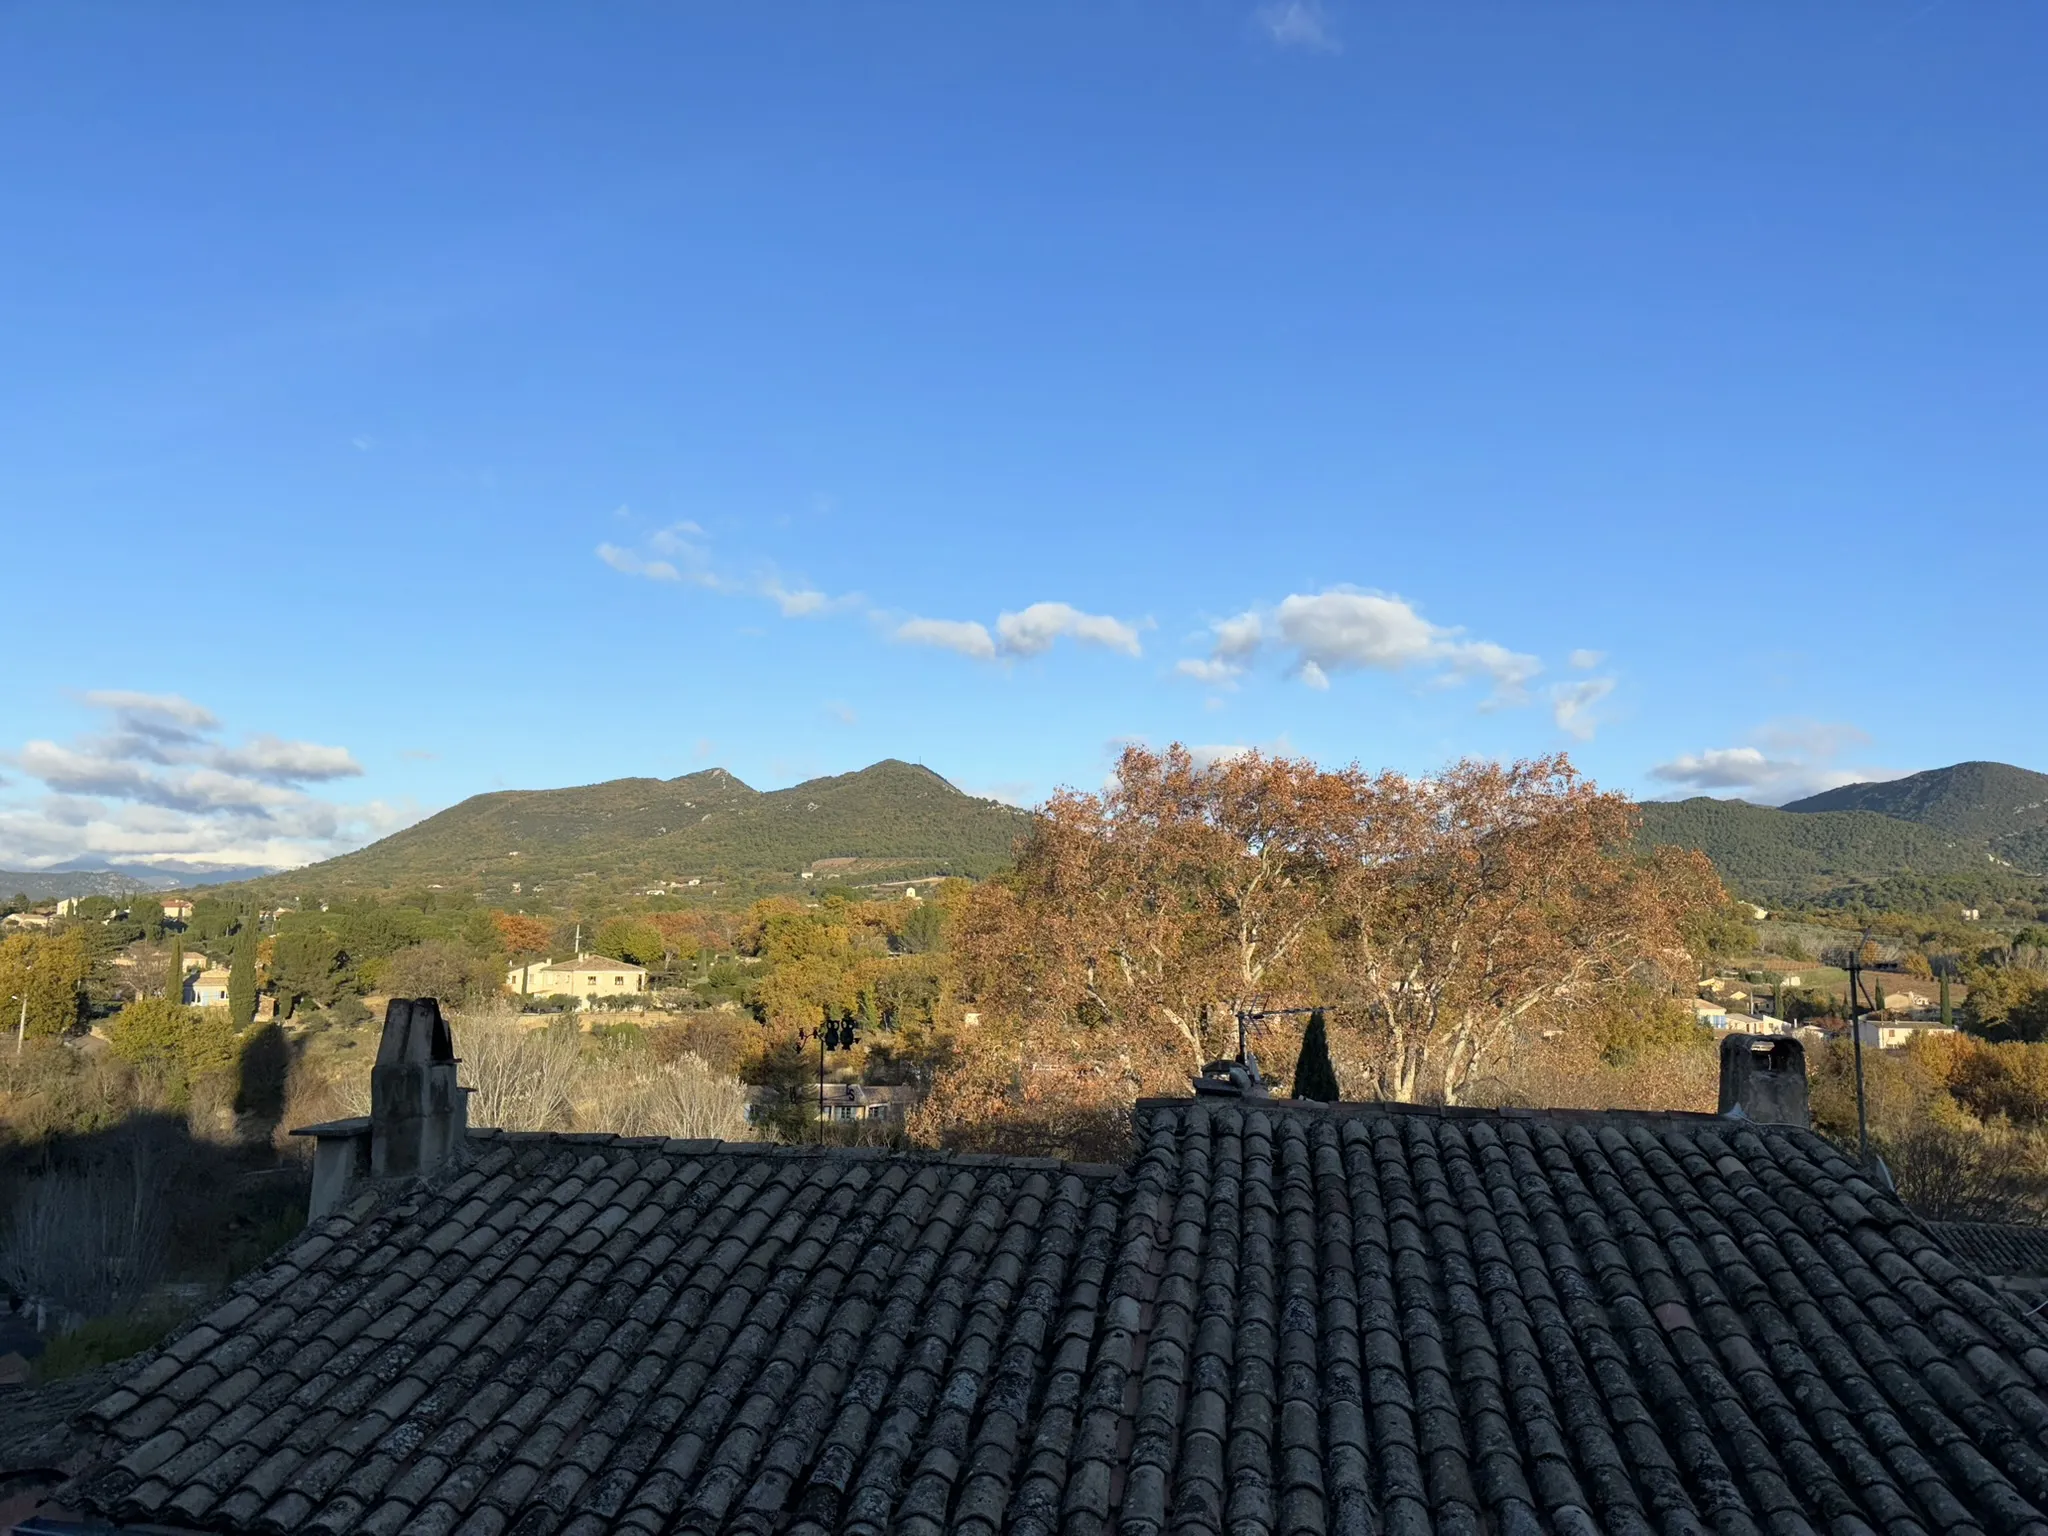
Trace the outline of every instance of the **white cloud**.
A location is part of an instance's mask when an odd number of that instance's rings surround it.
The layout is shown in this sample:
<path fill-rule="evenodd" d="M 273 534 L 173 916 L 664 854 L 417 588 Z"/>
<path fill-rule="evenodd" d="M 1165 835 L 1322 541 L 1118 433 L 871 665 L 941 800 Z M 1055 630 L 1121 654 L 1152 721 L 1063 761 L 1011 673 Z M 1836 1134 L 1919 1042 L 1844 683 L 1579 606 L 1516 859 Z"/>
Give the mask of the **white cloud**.
<path fill-rule="evenodd" d="M 597 545 L 596 554 L 606 565 L 623 574 L 670 582 L 679 581 L 680 574 L 676 566 L 665 560 L 650 560 L 629 549 L 607 543 Z"/>
<path fill-rule="evenodd" d="M 93 707 L 109 711 L 123 730 L 139 734 L 185 740 L 198 733 L 217 730 L 220 722 L 208 710 L 178 695 L 153 694 L 123 690 L 92 690 L 83 694 L 83 702 Z"/>
<path fill-rule="evenodd" d="M 854 597 L 833 598 L 804 584 L 788 585 L 772 568 L 746 579 L 717 570 L 703 528 L 685 519 L 654 531 L 645 541 L 652 555 L 609 543 L 599 544 L 596 553 L 605 564 L 623 574 L 686 584 L 729 595 L 759 597 L 773 603 L 785 618 L 816 617 L 858 602 Z"/>
<path fill-rule="evenodd" d="M 1269 646 L 1292 651 L 1292 673 L 1309 688 L 1327 689 L 1334 674 L 1359 670 L 1428 672 L 1445 685 L 1481 678 L 1492 684 L 1485 708 L 1527 703 L 1529 682 L 1543 670 L 1538 659 L 1490 641 L 1467 639 L 1461 629 L 1434 624 L 1399 596 L 1338 586 L 1316 594 L 1290 594 L 1268 613 L 1252 610 L 1212 624 L 1211 656 L 1181 663 L 1176 670 L 1200 681 L 1215 682 L 1239 675 L 1253 656 Z"/>
<path fill-rule="evenodd" d="M 1177 674 L 1216 686 L 1233 686 L 1235 679 L 1242 673 L 1243 668 L 1225 660 L 1212 658 L 1182 658 L 1175 663 L 1175 670 Z"/>
<path fill-rule="evenodd" d="M 775 602 L 784 617 L 805 617 L 823 614 L 833 603 L 824 593 L 811 589 L 788 590 L 772 578 L 763 583 L 762 595 Z"/>
<path fill-rule="evenodd" d="M 1846 750 L 1869 743 L 1869 736 L 1857 727 L 1848 724 L 1793 720 L 1772 723 L 1752 733 L 1752 744 L 1707 749 L 1682 755 L 1651 767 L 1648 776 L 1660 782 L 1696 792 L 1732 791 L 1740 798 L 1766 804 L 1780 804 L 1851 783 L 1897 779 L 1906 771 L 1876 766 L 1837 765 L 1835 759 Z"/>
<path fill-rule="evenodd" d="M 1137 626 L 1112 617 L 1087 613 L 1063 602 L 1042 602 L 999 615 L 993 630 L 980 622 L 915 617 L 894 623 L 891 633 L 895 640 L 947 649 L 982 661 L 1003 657 L 1031 657 L 1045 653 L 1062 637 L 1136 656 L 1142 653 Z"/>
<path fill-rule="evenodd" d="M 1549 692 L 1554 721 L 1560 729 L 1579 740 L 1590 741 L 1596 734 L 1599 722 L 1593 713 L 1594 707 L 1611 694 L 1617 682 L 1610 676 L 1554 685 Z"/>
<path fill-rule="evenodd" d="M 1600 666 L 1606 658 L 1604 653 L 1596 649 L 1574 649 L 1568 656 L 1568 663 L 1574 670 L 1591 670 Z"/>
<path fill-rule="evenodd" d="M 1276 46 L 1331 53 L 1342 52 L 1342 44 L 1336 37 L 1331 21 L 1321 0 L 1271 0 L 1254 11 L 1256 22 Z"/>
<path fill-rule="evenodd" d="M 249 737 L 241 747 L 226 749 L 213 756 L 214 763 L 221 768 L 279 782 L 315 782 L 362 775 L 363 769 L 346 748 L 285 740 L 261 733 Z"/>
<path fill-rule="evenodd" d="M 1105 647 L 1135 657 L 1142 653 L 1136 627 L 1109 616 L 1088 614 L 1064 602 L 1037 602 L 1016 613 L 1005 612 L 999 616 L 995 630 L 1005 652 L 1025 657 L 1044 653 L 1060 637 L 1069 636 L 1082 643 Z"/>
<path fill-rule="evenodd" d="M 894 639 L 905 643 L 937 647 L 978 659 L 992 659 L 996 653 L 995 643 L 987 628 L 978 622 L 920 618 L 913 618 L 896 625 Z"/>
<path fill-rule="evenodd" d="M 850 726 L 857 724 L 858 720 L 857 712 L 845 702 L 834 701 L 828 703 L 825 707 L 827 714 L 842 724 Z"/>
<path fill-rule="evenodd" d="M 353 806 L 325 800 L 302 786 L 359 775 L 363 770 L 348 749 L 256 732 L 235 745 L 214 740 L 220 725 L 213 713 L 177 696 L 98 690 L 83 697 L 109 717 L 107 730 L 65 743 L 32 739 L 11 757 L 46 793 L 0 798 L 0 865 L 41 865 L 79 859 L 119 863 L 165 863 L 187 868 L 293 865 L 329 856 L 403 824 L 411 815 L 377 803 Z"/>

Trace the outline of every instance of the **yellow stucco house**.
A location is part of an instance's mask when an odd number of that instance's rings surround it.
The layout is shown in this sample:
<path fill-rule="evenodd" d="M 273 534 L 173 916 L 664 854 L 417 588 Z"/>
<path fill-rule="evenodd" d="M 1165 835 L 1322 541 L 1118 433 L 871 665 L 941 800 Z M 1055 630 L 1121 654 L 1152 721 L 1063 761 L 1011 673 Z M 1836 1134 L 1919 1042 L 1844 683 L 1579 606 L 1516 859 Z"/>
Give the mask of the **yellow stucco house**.
<path fill-rule="evenodd" d="M 526 996 L 568 995 L 586 1001 L 643 994 L 647 989 L 647 970 L 640 966 L 602 956 L 581 955 L 570 961 L 547 960 L 510 968 L 507 979 L 508 989 Z"/>

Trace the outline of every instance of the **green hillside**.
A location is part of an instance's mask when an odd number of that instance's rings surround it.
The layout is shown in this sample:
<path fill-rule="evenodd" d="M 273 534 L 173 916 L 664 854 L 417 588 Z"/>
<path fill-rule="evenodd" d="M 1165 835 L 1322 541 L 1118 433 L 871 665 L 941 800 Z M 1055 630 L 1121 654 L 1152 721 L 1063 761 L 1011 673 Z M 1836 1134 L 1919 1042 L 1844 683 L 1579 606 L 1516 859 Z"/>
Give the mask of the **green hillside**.
<path fill-rule="evenodd" d="M 1643 803 L 1642 842 L 1698 848 L 1707 853 L 1732 889 L 1765 903 L 1812 899 L 1843 886 L 1901 876 L 1974 874 L 1989 868 L 1988 852 L 1981 844 L 1869 811 L 1832 811 L 1801 815 L 1736 801 L 1700 797 L 1678 802 Z"/>
<path fill-rule="evenodd" d="M 1852 784 L 1785 805 L 1784 810 L 1803 815 L 1852 811 L 1870 812 L 1936 829 L 1953 837 L 1981 844 L 1992 854 L 2020 868 L 2038 872 L 2048 869 L 2048 775 L 2004 763 L 1968 762 L 1884 782 Z"/>
<path fill-rule="evenodd" d="M 1713 859 L 1731 890 L 1763 904 L 1859 905 L 1877 910 L 1920 911 L 1965 907 L 1998 908 L 2026 915 L 2048 901 L 2048 776 L 1999 763 L 1970 762 L 1893 781 L 1850 785 L 1773 809 L 1741 802 L 1706 798 L 1642 804 L 1642 843 L 1698 847 Z"/>
<path fill-rule="evenodd" d="M 584 881 L 615 888 L 699 879 L 708 882 L 789 881 L 819 860 L 854 861 L 834 868 L 847 880 L 942 874 L 983 876 L 1006 864 L 1028 817 L 1013 807 L 967 796 L 926 768 L 888 759 L 857 772 L 763 793 L 718 768 L 671 780 L 625 779 L 568 789 L 498 792 L 473 797 L 362 850 L 263 881 L 264 890 L 290 894 L 336 894 L 438 885 L 478 890 L 492 900 L 505 897 L 516 880 L 525 894 Z"/>

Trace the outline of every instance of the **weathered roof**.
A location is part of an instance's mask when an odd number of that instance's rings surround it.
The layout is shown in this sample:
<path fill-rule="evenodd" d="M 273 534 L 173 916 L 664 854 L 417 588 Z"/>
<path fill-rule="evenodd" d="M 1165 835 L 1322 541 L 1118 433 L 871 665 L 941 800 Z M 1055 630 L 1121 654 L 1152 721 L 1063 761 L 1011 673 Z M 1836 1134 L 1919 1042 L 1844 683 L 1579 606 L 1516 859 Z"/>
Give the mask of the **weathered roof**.
<path fill-rule="evenodd" d="M 1978 1222 L 1951 1222 L 1936 1224 L 1932 1229 L 1946 1246 L 1966 1262 L 1986 1275 L 2002 1277 L 2048 1278 L 2048 1229 L 2013 1224 Z"/>
<path fill-rule="evenodd" d="M 206 1529 L 481 1536 L 619 1532 L 983 1533 L 1382 1532 L 2048 1533 L 2048 1336 L 1947 1254 L 1903 1208 L 1812 1133 L 1700 1117 L 1430 1112 L 1219 1102 L 1144 1106 L 1129 1168 L 564 1137 L 477 1136 L 470 1165 L 435 1185 L 372 1192 L 309 1232 L 93 1411 L 105 1449 L 76 1496 L 115 1517 Z"/>

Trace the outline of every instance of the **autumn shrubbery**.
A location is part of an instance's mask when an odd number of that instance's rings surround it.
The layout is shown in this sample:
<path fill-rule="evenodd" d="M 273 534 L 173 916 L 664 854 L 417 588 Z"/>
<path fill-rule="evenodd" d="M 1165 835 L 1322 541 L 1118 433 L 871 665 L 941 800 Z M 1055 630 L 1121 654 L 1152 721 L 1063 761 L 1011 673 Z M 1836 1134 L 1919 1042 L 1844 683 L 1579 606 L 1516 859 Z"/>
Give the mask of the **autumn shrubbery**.
<path fill-rule="evenodd" d="M 1898 1050 L 1864 1051 L 1865 1095 L 1871 1146 L 1889 1168 L 1903 1198 L 1924 1216 L 1935 1220 L 2048 1221 L 2048 1043 L 1993 1043 L 1961 1033 L 1927 1035 Z M 1847 1149 L 1857 1147 L 1853 1049 L 1837 1041 L 1818 1048 L 1808 1056 L 1815 1126 Z"/>

